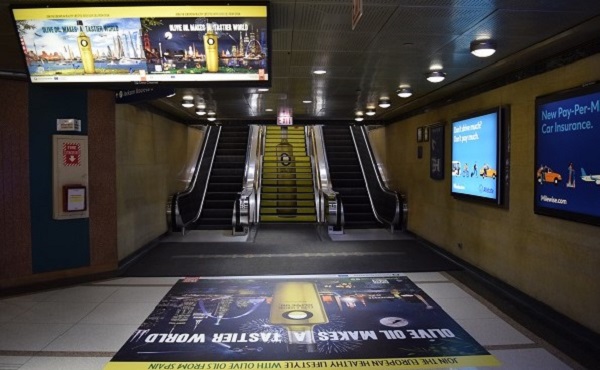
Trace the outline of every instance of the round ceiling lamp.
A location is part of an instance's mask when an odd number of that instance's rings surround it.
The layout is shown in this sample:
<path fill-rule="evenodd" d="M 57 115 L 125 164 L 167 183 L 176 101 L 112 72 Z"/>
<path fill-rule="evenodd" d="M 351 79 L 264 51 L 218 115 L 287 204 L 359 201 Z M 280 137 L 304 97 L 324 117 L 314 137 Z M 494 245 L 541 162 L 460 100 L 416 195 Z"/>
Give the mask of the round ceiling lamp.
<path fill-rule="evenodd" d="M 444 72 L 440 71 L 431 71 L 427 76 L 427 80 L 430 82 L 434 83 L 438 83 L 443 81 L 445 79 L 446 75 Z"/>
<path fill-rule="evenodd" d="M 496 43 L 492 40 L 473 40 L 470 45 L 470 50 L 472 54 L 478 57 L 488 57 L 492 55 L 496 52 Z"/>
<path fill-rule="evenodd" d="M 412 96 L 413 93 L 411 88 L 409 87 L 404 87 L 397 90 L 397 95 L 402 98 L 407 98 L 411 96 Z"/>
<path fill-rule="evenodd" d="M 379 107 L 384 108 L 389 108 L 391 105 L 390 99 L 388 98 L 380 98 L 379 103 Z"/>

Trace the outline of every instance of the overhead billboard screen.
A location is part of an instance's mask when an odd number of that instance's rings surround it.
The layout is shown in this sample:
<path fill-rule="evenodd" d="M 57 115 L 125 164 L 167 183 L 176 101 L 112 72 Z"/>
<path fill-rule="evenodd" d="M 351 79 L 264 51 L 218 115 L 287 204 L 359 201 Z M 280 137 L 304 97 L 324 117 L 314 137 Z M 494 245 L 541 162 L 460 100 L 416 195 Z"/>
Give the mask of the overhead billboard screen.
<path fill-rule="evenodd" d="M 600 225 L 600 159 L 598 146 L 600 142 L 600 88 L 598 84 L 541 97 L 536 100 L 536 136 L 535 169 L 532 179 L 535 189 L 534 209 L 536 213 Z"/>
<path fill-rule="evenodd" d="M 106 83 L 170 84 L 200 82 L 225 84 L 229 83 L 248 84 L 253 86 L 270 85 L 270 40 L 268 16 L 268 4 L 246 3 L 242 5 L 170 5 L 166 6 L 151 4 L 123 6 L 81 6 L 26 8 L 14 7 L 12 11 L 23 53 L 32 82 L 41 84 Z"/>
<path fill-rule="evenodd" d="M 452 195 L 458 198 L 481 200 L 498 204 L 501 202 L 500 180 L 501 176 L 500 157 L 502 109 L 496 108 L 491 110 L 480 112 L 454 120 L 452 124 L 452 172 L 451 191 Z"/>

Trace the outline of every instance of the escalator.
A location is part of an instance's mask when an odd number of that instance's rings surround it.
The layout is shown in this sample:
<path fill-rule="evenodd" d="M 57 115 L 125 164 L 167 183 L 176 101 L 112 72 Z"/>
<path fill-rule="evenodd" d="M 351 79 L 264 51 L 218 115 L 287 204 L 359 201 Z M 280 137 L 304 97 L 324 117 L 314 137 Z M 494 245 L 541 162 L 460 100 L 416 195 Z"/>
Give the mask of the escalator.
<path fill-rule="evenodd" d="M 186 228 L 192 230 L 226 230 L 231 229 L 233 208 L 237 195 L 242 189 L 248 143 L 249 125 L 222 125 L 221 130 L 205 194 L 199 219 Z"/>
<path fill-rule="evenodd" d="M 342 126 L 324 125 L 323 130 L 323 137 L 331 181 L 333 190 L 340 194 L 344 209 L 344 227 L 350 229 L 380 228 L 385 226 L 377 220 L 372 207 L 368 192 L 352 135 L 348 126 Z"/>

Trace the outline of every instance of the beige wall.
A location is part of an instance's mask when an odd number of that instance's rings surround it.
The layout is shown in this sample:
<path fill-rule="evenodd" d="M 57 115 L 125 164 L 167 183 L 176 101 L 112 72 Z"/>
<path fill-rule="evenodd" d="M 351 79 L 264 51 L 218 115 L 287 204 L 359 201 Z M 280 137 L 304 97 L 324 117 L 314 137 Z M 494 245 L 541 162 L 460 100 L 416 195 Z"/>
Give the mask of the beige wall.
<path fill-rule="evenodd" d="M 118 256 L 120 261 L 145 245 L 167 232 L 166 205 L 169 196 L 186 187 L 189 172 L 188 161 L 202 141 L 202 132 L 152 113 L 140 107 L 129 105 L 116 105 L 117 207 L 118 231 Z"/>
<path fill-rule="evenodd" d="M 533 210 L 534 137 L 535 97 L 577 86 L 584 83 L 600 79 L 600 53 L 592 57 L 553 71 L 390 125 L 386 127 L 386 146 L 388 170 L 393 188 L 408 195 L 409 208 L 408 229 L 417 234 L 593 330 L 600 333 L 600 268 L 600 227 L 536 215 Z M 429 179 L 429 143 L 416 143 L 416 128 L 442 121 L 449 122 L 455 118 L 474 111 L 505 104 L 511 106 L 510 203 L 507 209 L 458 200 L 450 197 L 450 150 L 451 134 L 446 124 L 445 178 L 442 182 Z M 423 145 L 423 159 L 417 159 L 417 145 Z"/>

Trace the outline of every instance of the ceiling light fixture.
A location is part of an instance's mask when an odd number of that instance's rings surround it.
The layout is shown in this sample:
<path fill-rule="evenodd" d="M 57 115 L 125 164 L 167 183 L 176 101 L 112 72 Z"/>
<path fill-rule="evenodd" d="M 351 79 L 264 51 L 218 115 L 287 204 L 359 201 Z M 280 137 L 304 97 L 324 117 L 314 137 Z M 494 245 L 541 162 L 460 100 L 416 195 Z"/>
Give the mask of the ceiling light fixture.
<path fill-rule="evenodd" d="M 312 100 L 303 100 L 302 103 L 307 104 L 313 103 L 312 102 Z"/>
<path fill-rule="evenodd" d="M 267 88 L 258 88 L 258 91 L 261 92 L 267 92 L 270 90 Z"/>
<path fill-rule="evenodd" d="M 473 40 L 470 45 L 470 50 L 472 54 L 478 57 L 488 57 L 492 55 L 496 52 L 496 43 L 492 40 Z"/>
<path fill-rule="evenodd" d="M 216 119 L 216 117 L 212 116 L 211 117 L 207 117 L 207 120 L 212 122 L 213 121 L 217 120 Z"/>
<path fill-rule="evenodd" d="M 411 96 L 412 96 L 413 93 L 411 88 L 409 87 L 403 87 L 397 90 L 397 95 L 402 98 L 407 98 Z"/>
<path fill-rule="evenodd" d="M 186 108 L 190 108 L 194 106 L 194 103 L 193 98 L 184 97 L 182 101 L 181 105 Z"/>
<path fill-rule="evenodd" d="M 360 116 L 356 116 L 355 119 L 355 121 L 360 122 L 364 120 L 364 117 Z"/>
<path fill-rule="evenodd" d="M 212 110 L 208 110 L 207 114 L 210 116 L 212 116 L 216 115 L 216 112 Z"/>
<path fill-rule="evenodd" d="M 206 115 L 206 111 L 203 109 L 197 108 L 196 110 L 196 114 L 200 116 Z"/>
<path fill-rule="evenodd" d="M 326 70 L 322 69 L 316 69 L 318 70 L 314 70 L 313 73 L 319 75 L 326 74 Z"/>
<path fill-rule="evenodd" d="M 169 94 L 165 97 L 170 98 L 176 95 L 176 92 L 173 92 Z"/>
<path fill-rule="evenodd" d="M 266 108 L 265 111 L 268 112 L 273 112 L 273 109 L 271 108 Z"/>
<path fill-rule="evenodd" d="M 366 115 L 371 116 L 375 115 L 376 113 L 375 109 L 373 108 L 367 108 L 366 113 Z"/>
<path fill-rule="evenodd" d="M 429 82 L 436 83 L 442 82 L 445 79 L 446 75 L 444 72 L 440 71 L 432 71 L 428 74 L 427 75 L 427 79 Z"/>
<path fill-rule="evenodd" d="M 380 98 L 379 101 L 379 107 L 384 108 L 384 109 L 390 107 L 391 105 L 390 99 L 388 98 Z"/>

